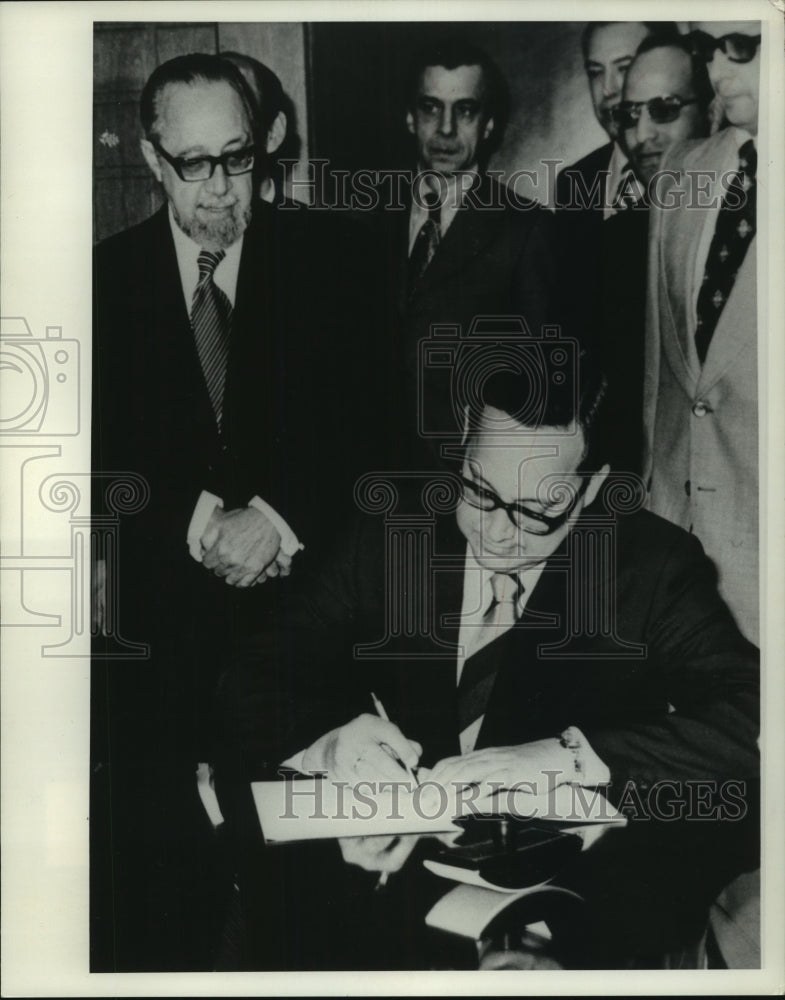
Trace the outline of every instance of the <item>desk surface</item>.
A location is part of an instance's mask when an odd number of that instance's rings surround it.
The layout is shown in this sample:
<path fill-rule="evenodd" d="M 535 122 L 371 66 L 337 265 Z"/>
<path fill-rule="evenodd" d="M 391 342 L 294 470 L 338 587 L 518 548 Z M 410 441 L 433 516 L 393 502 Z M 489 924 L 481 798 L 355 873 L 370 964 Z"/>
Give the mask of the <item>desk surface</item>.
<path fill-rule="evenodd" d="M 403 970 L 478 968 L 478 943 L 425 925 L 426 914 L 455 884 L 427 871 L 422 861 L 442 855 L 445 846 L 433 837 L 411 837 L 411 844 L 391 844 L 390 838 L 365 838 L 264 845 L 249 795 L 239 803 L 243 814 L 234 826 L 245 930 L 245 967 L 266 970 Z M 509 908 L 509 914 L 492 927 L 491 940 L 518 941 L 525 926 L 544 919 L 553 937 L 545 952 L 563 968 L 600 968 L 657 967 L 663 955 L 695 944 L 703 934 L 708 907 L 724 885 L 739 871 L 756 867 L 758 817 L 751 808 L 742 822 L 630 819 L 626 827 L 610 828 L 588 848 L 560 859 L 550 884 L 571 889 L 582 901 L 554 901 L 554 895 L 530 896 Z M 400 869 L 390 873 L 385 886 L 378 887 L 379 873 L 391 849 L 402 856 Z M 474 819 L 462 841 L 477 835 Z"/>

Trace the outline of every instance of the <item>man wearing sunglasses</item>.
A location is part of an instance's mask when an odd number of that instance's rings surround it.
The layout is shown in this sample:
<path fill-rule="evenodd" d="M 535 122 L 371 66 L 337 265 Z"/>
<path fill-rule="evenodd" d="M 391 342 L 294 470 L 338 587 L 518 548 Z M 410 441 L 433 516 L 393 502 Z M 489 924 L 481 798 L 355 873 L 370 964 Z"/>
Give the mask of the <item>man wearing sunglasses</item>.
<path fill-rule="evenodd" d="M 709 129 L 708 108 L 714 95 L 706 71 L 705 63 L 692 55 L 689 43 L 682 39 L 665 43 L 644 39 L 626 75 L 622 101 L 612 109 L 612 116 L 619 129 L 636 175 L 647 186 L 659 168 L 663 152 L 677 140 L 706 137 Z"/>
<path fill-rule="evenodd" d="M 626 74 L 622 101 L 610 109 L 636 177 L 636 187 L 629 187 L 630 206 L 602 223 L 602 240 L 595 249 L 599 268 L 598 295 L 599 322 L 597 331 L 607 378 L 610 402 L 621 418 L 612 438 L 611 466 L 641 475 L 643 457 L 642 401 L 644 369 L 644 344 L 648 233 L 648 187 L 657 173 L 663 153 L 674 141 L 708 135 L 708 107 L 713 95 L 704 63 L 694 58 L 684 39 L 671 40 L 650 36 L 643 40 Z"/>
<path fill-rule="evenodd" d="M 359 389 L 348 373 L 363 355 L 339 299 L 350 301 L 337 269 L 343 255 L 318 241 L 317 227 L 300 212 L 282 212 L 255 196 L 255 169 L 276 135 L 255 134 L 251 97 L 237 68 L 217 55 L 179 55 L 153 71 L 141 96 L 142 153 L 166 200 L 154 216 L 98 245 L 95 256 L 93 463 L 95 471 L 94 517 L 113 514 L 111 476 L 132 475 L 142 494 L 139 511 L 120 520 L 117 562 L 98 564 L 114 588 L 106 594 L 104 620 L 96 622 L 94 774 L 98 791 L 94 816 L 95 881 L 105 893 L 101 931 L 112 944 L 97 958 L 102 970 L 139 971 L 211 968 L 226 885 L 212 825 L 205 810 L 215 680 L 222 660 L 248 622 L 281 597 L 280 578 L 310 557 L 351 504 L 351 486 L 364 460 L 352 430 L 363 423 L 343 408 Z M 331 488 L 317 512 L 312 500 L 312 478 L 329 455 Z M 112 668 L 118 634 L 137 644 L 141 660 Z"/>
<path fill-rule="evenodd" d="M 705 141 L 675 144 L 663 157 L 661 169 L 672 173 L 652 210 L 649 284 L 652 292 L 647 324 L 645 420 L 647 435 L 651 510 L 695 532 L 718 567 L 720 589 L 748 638 L 758 640 L 758 462 L 756 280 L 756 148 L 760 62 L 760 26 L 758 22 L 707 22 L 693 25 L 690 41 L 696 57 L 704 61 L 717 99 L 729 125 Z M 704 191 L 696 198 L 693 178 L 700 172 Z"/>
<path fill-rule="evenodd" d="M 607 222 L 640 198 L 640 185 L 633 172 L 614 111 L 622 99 L 625 77 L 640 44 L 647 39 L 671 40 L 679 37 L 675 22 L 588 22 L 582 36 L 582 54 L 595 118 L 610 140 L 562 170 L 556 180 L 556 226 L 561 273 L 569 276 L 572 291 L 565 305 L 564 323 L 591 346 L 597 346 L 597 336 L 603 325 L 603 300 L 599 292 L 604 244 L 608 238 L 605 228 Z M 583 135 L 575 135 L 576 144 Z M 627 455 L 623 459 L 629 467 Z"/>
<path fill-rule="evenodd" d="M 757 643 L 759 629 L 757 315 L 756 242 L 756 179 L 761 30 L 758 22 L 695 22 L 689 37 L 695 56 L 704 62 L 727 126 L 706 141 L 674 145 L 663 157 L 662 170 L 674 172 L 673 187 L 663 190 L 663 203 L 652 208 L 644 402 L 649 503 L 650 509 L 695 533 L 718 569 L 720 590 L 744 635 Z M 714 923 L 719 948 L 727 965 L 737 968 L 755 967 L 760 961 L 759 873 L 752 873 L 732 883 L 718 901 L 720 917 Z M 696 203 L 689 173 L 703 177 L 704 195 Z M 669 196 L 683 208 L 667 208 Z"/>

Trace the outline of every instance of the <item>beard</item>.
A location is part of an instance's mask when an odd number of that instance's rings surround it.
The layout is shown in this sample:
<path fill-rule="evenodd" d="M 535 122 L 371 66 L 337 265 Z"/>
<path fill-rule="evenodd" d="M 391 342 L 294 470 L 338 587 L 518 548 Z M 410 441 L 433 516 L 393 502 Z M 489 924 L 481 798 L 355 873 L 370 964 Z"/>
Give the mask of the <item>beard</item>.
<path fill-rule="evenodd" d="M 188 218 L 182 218 L 173 205 L 173 214 L 178 225 L 187 236 L 204 249 L 212 251 L 225 250 L 236 242 L 244 232 L 251 220 L 251 204 L 243 208 L 238 201 L 233 207 L 231 212 L 222 214 L 215 218 L 201 219 L 196 211 Z"/>

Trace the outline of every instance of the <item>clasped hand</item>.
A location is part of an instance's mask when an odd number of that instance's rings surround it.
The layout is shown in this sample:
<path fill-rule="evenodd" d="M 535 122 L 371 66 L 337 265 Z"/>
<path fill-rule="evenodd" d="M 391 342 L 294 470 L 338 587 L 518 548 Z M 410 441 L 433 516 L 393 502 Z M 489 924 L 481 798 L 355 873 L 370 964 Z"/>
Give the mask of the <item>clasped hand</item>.
<path fill-rule="evenodd" d="M 204 567 L 224 579 L 228 585 L 244 588 L 263 582 L 269 577 L 289 575 L 292 559 L 282 552 L 280 534 L 264 513 L 254 507 L 250 507 L 226 511 L 216 506 L 201 539 Z"/>

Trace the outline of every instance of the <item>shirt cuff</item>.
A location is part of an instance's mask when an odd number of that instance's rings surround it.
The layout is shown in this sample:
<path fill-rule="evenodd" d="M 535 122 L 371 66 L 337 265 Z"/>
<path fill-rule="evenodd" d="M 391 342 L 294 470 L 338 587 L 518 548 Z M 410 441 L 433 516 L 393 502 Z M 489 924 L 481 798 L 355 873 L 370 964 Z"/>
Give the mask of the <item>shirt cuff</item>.
<path fill-rule="evenodd" d="M 560 744 L 572 754 L 574 773 L 570 779 L 572 783 L 588 787 L 594 787 L 610 783 L 611 777 L 610 770 L 593 749 L 584 735 L 577 727 L 571 726 L 560 735 Z"/>
<path fill-rule="evenodd" d="M 248 506 L 252 506 L 264 514 L 277 530 L 281 540 L 281 552 L 290 557 L 305 547 L 299 540 L 286 521 L 268 504 L 258 496 L 254 496 L 249 502 Z"/>
<path fill-rule="evenodd" d="M 213 512 L 216 506 L 223 508 L 223 502 L 221 498 L 207 491 L 202 491 L 197 502 L 189 524 L 187 535 L 187 542 L 190 554 L 197 562 L 202 562 L 203 556 L 201 544 L 201 539 Z"/>

